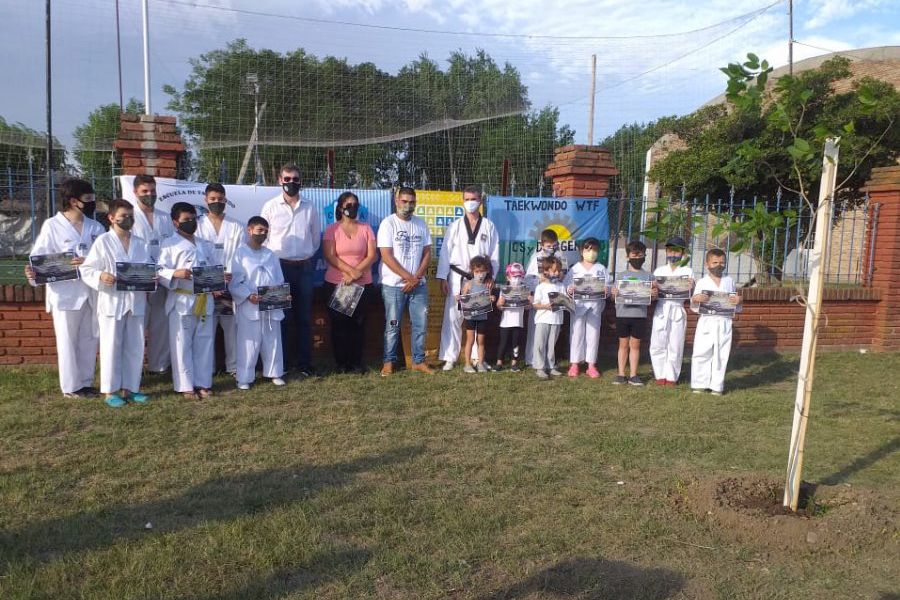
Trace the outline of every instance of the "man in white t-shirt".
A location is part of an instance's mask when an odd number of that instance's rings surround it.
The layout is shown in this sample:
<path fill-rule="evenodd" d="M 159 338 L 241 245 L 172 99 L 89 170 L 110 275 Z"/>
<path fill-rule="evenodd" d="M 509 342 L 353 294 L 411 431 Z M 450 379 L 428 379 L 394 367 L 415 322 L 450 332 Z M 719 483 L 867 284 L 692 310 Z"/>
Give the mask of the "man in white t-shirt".
<path fill-rule="evenodd" d="M 425 282 L 425 274 L 431 258 L 431 239 L 427 224 L 415 215 L 416 201 L 415 191 L 411 188 L 401 186 L 395 197 L 396 213 L 382 221 L 378 228 L 377 243 L 381 257 L 380 271 L 385 315 L 384 351 L 382 377 L 393 375 L 393 364 L 397 358 L 397 346 L 400 336 L 402 315 L 408 305 L 412 330 L 412 369 L 428 374 L 435 373 L 425 362 L 425 338 L 428 302 L 428 292 Z"/>

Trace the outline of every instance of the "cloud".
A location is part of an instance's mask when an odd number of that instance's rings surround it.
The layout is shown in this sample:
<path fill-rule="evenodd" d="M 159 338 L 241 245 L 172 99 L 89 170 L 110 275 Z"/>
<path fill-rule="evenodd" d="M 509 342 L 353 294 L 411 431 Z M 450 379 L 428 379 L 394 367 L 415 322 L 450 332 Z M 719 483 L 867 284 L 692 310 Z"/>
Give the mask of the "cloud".
<path fill-rule="evenodd" d="M 809 0 L 808 13 L 812 16 L 806 23 L 806 27 L 813 29 L 822 27 L 836 22 L 840 22 L 864 12 L 870 12 L 891 5 L 896 6 L 896 0 Z"/>

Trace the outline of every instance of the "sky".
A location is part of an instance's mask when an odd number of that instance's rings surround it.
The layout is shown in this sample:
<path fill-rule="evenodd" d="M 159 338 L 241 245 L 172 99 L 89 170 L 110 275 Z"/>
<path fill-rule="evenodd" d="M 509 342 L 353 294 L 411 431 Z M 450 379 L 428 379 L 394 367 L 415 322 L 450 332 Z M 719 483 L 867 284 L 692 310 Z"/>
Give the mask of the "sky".
<path fill-rule="evenodd" d="M 383 71 L 394 72 L 424 52 L 442 64 L 451 51 L 483 48 L 499 63 L 508 62 L 520 71 L 533 107 L 559 106 L 562 121 L 576 130 L 576 143 L 587 143 L 592 53 L 598 55 L 594 142 L 629 122 L 646 122 L 665 115 L 687 113 L 724 91 L 725 78 L 717 69 L 753 51 L 777 67 L 787 63 L 787 1 L 674 0 L 479 0 L 181 0 L 150 0 L 150 39 L 151 107 L 157 113 L 168 113 L 164 83 L 180 88 L 191 71 L 190 59 L 243 36 L 251 46 L 285 52 L 301 47 L 320 57 L 331 54 L 355 62 L 372 61 Z M 53 133 L 69 148 L 73 131 L 99 105 L 119 101 L 114 0 L 52 0 Z M 46 131 L 44 2 L 19 0 L 0 3 L 0 68 L 5 84 L 0 99 L 0 115 L 8 122 L 19 122 L 40 131 Z M 900 0 L 794 0 L 794 60 L 847 49 L 900 44 Z M 119 0 L 124 96 L 144 99 L 140 0 Z"/>

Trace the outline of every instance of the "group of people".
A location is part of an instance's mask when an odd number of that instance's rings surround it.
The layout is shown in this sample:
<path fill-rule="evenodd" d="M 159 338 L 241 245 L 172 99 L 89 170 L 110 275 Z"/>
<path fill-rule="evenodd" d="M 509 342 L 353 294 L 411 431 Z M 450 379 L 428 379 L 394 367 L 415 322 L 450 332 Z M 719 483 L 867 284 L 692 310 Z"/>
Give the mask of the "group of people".
<path fill-rule="evenodd" d="M 46 283 L 46 303 L 55 327 L 61 391 L 69 398 L 101 394 L 111 408 L 149 400 L 140 390 L 144 363 L 150 372 L 171 371 L 174 390 L 191 399 L 211 396 L 217 329 L 223 330 L 226 370 L 234 375 L 238 389 L 250 389 L 261 361 L 262 375 L 280 387 L 286 368 L 303 377 L 312 373 L 311 323 L 314 257 L 320 246 L 327 265 L 324 286 L 329 297 L 347 285 L 361 292 L 352 311 L 328 304 L 336 368 L 344 372 L 363 371 L 365 318 L 375 292 L 371 267 L 380 258 L 380 289 L 385 312 L 382 377 L 393 375 L 403 315 L 409 312 L 413 371 L 434 374 L 425 359 L 425 335 L 428 305 L 427 271 L 432 259 L 432 241 L 427 224 L 416 215 L 416 191 L 402 186 L 395 193 L 395 212 L 381 222 L 377 234 L 361 217 L 360 199 L 350 191 L 340 194 L 335 205 L 335 221 L 323 232 L 313 204 L 301 197 L 301 175 L 297 166 L 287 165 L 280 170 L 281 193 L 265 203 L 260 212 L 244 225 L 226 215 L 229 203 L 224 186 L 214 183 L 205 188 L 206 213 L 200 214 L 191 203 L 176 202 L 167 213 L 156 208 L 156 181 L 142 174 L 132 180 L 136 205 L 123 199 L 111 200 L 108 210 L 109 231 L 94 220 L 95 198 L 90 182 L 71 178 L 60 185 L 60 212 L 43 224 L 30 255 L 71 253 L 80 278 Z M 501 369 L 509 356 L 512 371 L 529 362 L 541 379 L 559 375 L 554 351 L 564 316 L 550 300 L 556 294 L 572 295 L 574 279 L 590 275 L 603 280 L 614 299 L 617 292 L 605 267 L 598 262 L 600 242 L 592 237 L 580 243 L 580 261 L 567 269 L 555 231 L 545 230 L 527 268 L 516 262 L 504 267 L 509 285 L 527 287 L 529 307 L 510 303 L 493 281 L 499 270 L 499 236 L 493 223 L 482 215 L 482 190 L 471 185 L 463 190 L 464 215 L 447 227 L 438 260 L 436 276 L 446 297 L 439 352 L 444 371 L 452 370 L 462 351 L 465 372 Z M 721 393 L 731 339 L 731 324 L 728 318 L 703 314 L 696 330 L 691 387 Z M 686 319 L 684 301 L 658 301 L 652 322 L 651 355 L 657 384 L 675 384 L 680 374 Z M 600 378 L 596 363 L 604 299 L 576 300 L 570 313 L 570 377 L 577 377 L 584 362 L 587 377 Z M 637 368 L 641 340 L 646 336 L 647 307 L 616 303 L 616 328 L 619 336 L 618 373 L 613 382 L 640 385 Z M 486 314 L 464 316 L 461 300 L 467 294 L 490 292 L 501 315 L 497 361 L 489 368 L 485 356 Z M 708 276 L 696 284 L 693 300 L 702 301 L 706 290 L 735 292 L 733 280 L 724 275 L 724 253 L 712 249 L 706 256 Z M 131 291 L 116 284 L 117 263 L 155 264 L 155 292 Z M 225 290 L 198 293 L 192 280 L 199 267 L 223 267 Z M 628 269 L 617 277 L 653 281 L 642 267 L 647 249 L 639 241 L 628 244 Z M 685 243 L 677 238 L 667 243 L 665 275 L 691 274 L 683 262 Z M 260 310 L 261 287 L 287 285 L 287 309 Z M 92 388 L 99 346 L 100 390 Z M 35 286 L 35 272 L 29 265 L 25 274 Z"/>

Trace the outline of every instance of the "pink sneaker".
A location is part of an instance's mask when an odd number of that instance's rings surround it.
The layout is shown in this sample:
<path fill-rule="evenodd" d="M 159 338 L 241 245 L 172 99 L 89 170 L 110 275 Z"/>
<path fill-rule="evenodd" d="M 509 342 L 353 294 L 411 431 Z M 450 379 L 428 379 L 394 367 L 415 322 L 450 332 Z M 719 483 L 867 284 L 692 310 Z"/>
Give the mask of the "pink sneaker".
<path fill-rule="evenodd" d="M 572 364 L 569 369 L 567 373 L 569 377 L 577 377 L 579 374 L 579 368 L 578 364 Z"/>
<path fill-rule="evenodd" d="M 597 370 L 594 365 L 589 365 L 586 372 L 587 376 L 594 379 L 601 377 L 601 372 Z"/>

